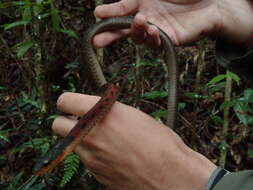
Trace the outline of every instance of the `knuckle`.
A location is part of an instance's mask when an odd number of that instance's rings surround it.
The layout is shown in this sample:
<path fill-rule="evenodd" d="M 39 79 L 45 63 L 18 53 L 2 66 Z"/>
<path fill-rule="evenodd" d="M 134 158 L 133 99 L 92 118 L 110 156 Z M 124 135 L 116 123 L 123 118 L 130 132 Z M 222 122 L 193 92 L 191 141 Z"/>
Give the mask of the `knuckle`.
<path fill-rule="evenodd" d="M 99 162 L 92 156 L 91 156 L 87 158 L 86 159 L 85 161 L 86 165 L 92 173 L 100 173 L 101 169 Z"/>
<path fill-rule="evenodd" d="M 84 139 L 84 143 L 87 148 L 89 148 L 93 149 L 98 148 L 97 143 L 95 142 L 97 142 L 92 135 L 88 134 Z"/>
<path fill-rule="evenodd" d="M 127 5 L 123 2 L 125 1 L 121 1 L 120 3 L 119 1 L 119 8 L 121 13 L 123 13 L 127 12 L 128 8 L 128 6 L 125 6 Z"/>

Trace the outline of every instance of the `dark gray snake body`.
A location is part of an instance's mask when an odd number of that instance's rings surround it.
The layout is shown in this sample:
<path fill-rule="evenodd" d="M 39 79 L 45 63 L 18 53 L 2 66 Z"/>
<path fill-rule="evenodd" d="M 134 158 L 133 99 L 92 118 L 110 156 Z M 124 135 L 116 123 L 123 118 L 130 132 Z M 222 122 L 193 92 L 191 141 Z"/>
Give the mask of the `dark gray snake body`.
<path fill-rule="evenodd" d="M 107 84 L 105 77 L 97 60 L 96 55 L 94 52 L 92 44 L 92 40 L 95 35 L 104 31 L 119 29 L 123 29 L 130 28 L 133 21 L 133 17 L 115 17 L 113 18 L 105 19 L 92 26 L 94 27 L 89 28 L 85 35 L 83 44 L 84 48 L 83 57 L 88 67 L 92 77 L 93 81 L 97 87 L 103 86 L 106 82 Z M 167 121 L 167 125 L 173 128 L 174 127 L 177 113 L 177 97 L 178 75 L 178 70 L 174 48 L 174 47 L 170 39 L 166 34 L 166 33 L 159 29 L 159 33 L 165 53 L 165 62 L 167 66 L 168 70 L 168 101 L 167 108 L 168 112 Z M 151 24 L 153 23 L 148 23 Z"/>

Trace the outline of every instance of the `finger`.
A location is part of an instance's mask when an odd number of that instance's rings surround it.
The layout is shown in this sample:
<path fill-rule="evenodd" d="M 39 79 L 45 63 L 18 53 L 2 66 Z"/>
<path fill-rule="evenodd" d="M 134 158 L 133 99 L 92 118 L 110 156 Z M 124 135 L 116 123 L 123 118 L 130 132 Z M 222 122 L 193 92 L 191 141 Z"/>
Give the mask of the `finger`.
<path fill-rule="evenodd" d="M 58 99 L 57 102 L 57 106 L 58 110 L 69 114 L 80 116 L 82 116 L 96 104 L 100 98 L 101 97 L 76 93 L 66 92 L 67 93 L 63 93 Z M 130 109 L 134 109 L 129 106 L 122 104 L 118 102 L 115 102 L 109 114 L 108 114 L 107 118 L 111 118 L 111 115 L 121 115 L 128 114 L 129 110 Z"/>
<path fill-rule="evenodd" d="M 147 22 L 146 17 L 140 14 L 138 14 L 134 19 L 133 24 L 131 26 L 131 37 L 134 42 L 138 44 L 143 43 L 145 42 L 147 34 L 147 32 L 146 34 L 148 26 Z"/>
<path fill-rule="evenodd" d="M 53 132 L 61 136 L 65 137 L 75 125 L 77 122 L 77 120 L 74 120 L 67 117 L 60 116 L 55 119 L 52 125 L 52 128 Z M 83 141 L 87 149 L 92 149 L 94 152 L 97 148 L 95 144 L 95 143 L 90 142 L 89 138 L 86 139 L 89 135 L 93 137 L 91 138 L 94 138 L 94 133 L 92 136 L 93 131 L 90 131 L 88 135 L 84 137 Z"/>
<path fill-rule="evenodd" d="M 80 158 L 80 160 L 94 173 L 103 175 L 103 171 L 109 171 L 109 168 L 101 162 L 100 157 L 96 156 L 101 154 L 101 150 L 99 144 L 97 147 L 96 143 L 89 143 L 89 141 L 86 141 L 85 138 L 82 143 L 81 143 L 75 148 L 74 152 L 78 154 Z M 78 121 L 69 118 L 60 116 L 54 120 L 52 128 L 55 133 L 62 136 L 66 136 L 76 123 Z M 92 131 L 88 134 L 92 133 Z"/>
<path fill-rule="evenodd" d="M 97 7 L 96 8 L 94 12 L 95 16 L 100 18 L 103 19 L 111 17 L 120 16 L 124 16 L 132 14 L 136 12 L 138 7 L 138 1 L 134 0 L 122 0 L 122 1 L 110 4 L 105 5 L 101 5 Z"/>
<path fill-rule="evenodd" d="M 94 96 L 81 94 L 68 92 L 64 93 L 58 98 L 57 103 L 57 109 L 63 112 L 74 115 L 81 116 L 94 106 L 95 104 L 99 99 L 99 97 L 98 96 Z"/>
<path fill-rule="evenodd" d="M 159 30 L 156 26 L 152 25 L 149 25 L 148 30 L 147 28 L 147 33 L 148 33 L 146 42 L 148 46 L 150 46 L 152 48 L 159 48 L 161 45 L 161 41 L 159 35 Z"/>
<path fill-rule="evenodd" d="M 67 135 L 70 131 L 75 125 L 77 122 L 77 120 L 74 120 L 66 117 L 60 116 L 61 117 L 57 117 L 54 121 L 52 127 L 53 132 L 63 137 L 67 136 Z M 88 159 L 86 158 L 90 156 L 90 152 L 89 152 L 87 147 L 82 143 L 75 148 L 75 152 L 79 155 L 82 161 L 84 162 Z"/>
<path fill-rule="evenodd" d="M 99 172 L 101 167 L 99 167 L 98 166 L 97 162 L 95 162 L 92 156 L 93 152 L 96 151 L 94 148 L 90 149 L 88 148 L 87 144 L 81 143 L 75 147 L 74 152 L 79 155 L 81 161 L 87 166 L 92 166 L 92 171 L 98 173 L 102 173 L 100 172 Z M 64 117 L 59 117 L 54 120 L 52 128 L 55 133 L 62 136 L 66 136 L 76 123 L 77 121 Z M 98 165 L 100 166 L 102 164 Z"/>
<path fill-rule="evenodd" d="M 65 137 L 74 126 L 77 122 L 77 120 L 71 119 L 66 117 L 60 116 L 58 117 L 53 121 L 52 128 L 53 132 L 61 136 Z"/>
<path fill-rule="evenodd" d="M 52 125 L 52 129 L 54 133 L 63 137 L 67 136 L 67 135 L 70 131 L 75 125 L 77 122 L 77 120 L 71 119 L 67 117 L 60 116 L 55 119 Z M 79 155 L 82 161 L 86 160 L 86 159 L 90 154 L 90 152 L 86 150 L 82 143 L 76 146 L 78 147 L 75 148 L 75 152 Z"/>
<path fill-rule="evenodd" d="M 126 29 L 124 30 L 120 30 L 109 32 L 104 32 L 96 35 L 93 40 L 93 44 L 95 48 L 102 48 L 118 40 L 123 39 L 129 36 L 130 32 L 130 29 Z"/>

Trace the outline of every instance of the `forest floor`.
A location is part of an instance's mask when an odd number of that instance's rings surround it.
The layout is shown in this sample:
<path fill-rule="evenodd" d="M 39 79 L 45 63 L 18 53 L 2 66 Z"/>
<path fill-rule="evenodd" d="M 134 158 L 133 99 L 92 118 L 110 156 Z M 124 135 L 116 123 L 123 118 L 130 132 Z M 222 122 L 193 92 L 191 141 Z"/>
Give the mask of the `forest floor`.
<path fill-rule="evenodd" d="M 35 161 L 58 141 L 59 137 L 52 134 L 51 127 L 52 121 L 59 113 L 56 109 L 55 103 L 60 94 L 67 91 L 94 94 L 87 72 L 83 68 L 81 57 L 82 50 L 80 40 L 76 39 L 76 35 L 80 36 L 96 20 L 93 16 L 94 2 L 82 0 L 72 2 L 71 0 L 42 5 L 32 4 L 22 1 L 17 5 L 12 4 L 7 0 L 0 4 L 0 160 L 0 189 L 16 190 L 29 178 Z M 176 47 L 178 64 L 180 69 L 179 84 L 179 112 L 177 124 L 174 130 L 181 136 L 187 145 L 204 155 L 218 166 L 225 153 L 225 168 L 232 171 L 247 169 L 253 169 L 253 143 L 252 127 L 253 119 L 251 107 L 253 102 L 253 91 L 233 73 L 229 73 L 215 62 L 215 40 L 204 39 L 199 42 L 186 47 Z M 116 43 L 103 50 L 98 56 L 104 60 L 102 67 L 109 81 L 120 84 L 124 77 L 128 79 L 120 94 L 119 101 L 135 107 L 164 123 L 168 114 L 166 110 L 167 100 L 167 84 L 164 59 L 161 51 L 151 50 L 144 46 L 135 46 L 129 39 Z M 46 176 L 34 179 L 26 189 L 85 189 L 107 189 L 96 182 L 87 169 L 79 162 L 79 158 L 72 153 L 63 164 Z M 232 87 L 231 98 L 229 102 L 225 101 L 226 81 L 229 76 L 232 80 Z M 44 15 L 43 19 L 35 19 L 30 10 L 38 10 L 38 15 Z M 230 109 L 229 117 L 224 119 L 224 111 L 226 107 Z M 228 131 L 224 134 L 224 121 L 229 123 Z M 16 23 L 22 19 L 28 23 Z M 59 27 L 65 29 L 59 31 Z M 71 181 L 75 181 L 74 185 Z"/>

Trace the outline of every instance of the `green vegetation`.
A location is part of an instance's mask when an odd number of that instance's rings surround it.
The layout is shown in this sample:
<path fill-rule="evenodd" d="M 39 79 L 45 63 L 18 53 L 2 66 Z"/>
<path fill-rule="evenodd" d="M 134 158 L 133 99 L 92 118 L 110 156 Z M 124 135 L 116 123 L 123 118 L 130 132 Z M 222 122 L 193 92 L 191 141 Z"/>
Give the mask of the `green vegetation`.
<path fill-rule="evenodd" d="M 95 20 L 92 13 L 94 6 L 94 1 L 84 1 L 22 0 L 18 1 L 6 0 L 1 0 L 0 5 L 0 126 L 0 189 L 15 190 L 23 185 L 23 190 L 58 189 L 85 189 L 94 190 L 106 188 L 97 183 L 86 168 L 81 163 L 77 155 L 71 153 L 61 165 L 50 173 L 42 177 L 34 177 L 27 181 L 31 176 L 32 167 L 37 159 L 46 152 L 60 139 L 51 132 L 51 123 L 59 114 L 56 109 L 55 103 L 59 95 L 66 91 L 95 94 L 81 61 L 81 37 L 83 33 Z M 221 163 L 231 170 L 245 169 L 252 162 L 253 152 L 251 144 L 252 140 L 253 108 L 253 91 L 234 73 L 228 72 L 216 65 L 214 55 L 214 42 L 207 39 L 205 39 L 194 46 L 185 48 L 178 48 L 178 59 L 180 67 L 180 98 L 178 123 L 175 130 L 189 146 L 202 153 L 217 164 Z M 123 89 L 120 97 L 120 101 L 134 106 L 141 109 L 159 120 L 164 122 L 167 115 L 166 105 L 167 85 L 162 56 L 159 52 L 150 51 L 143 47 L 136 48 L 131 44 L 124 41 L 115 44 L 104 50 L 105 60 L 103 67 L 110 81 L 121 84 L 122 79 L 128 77 L 128 82 Z"/>

